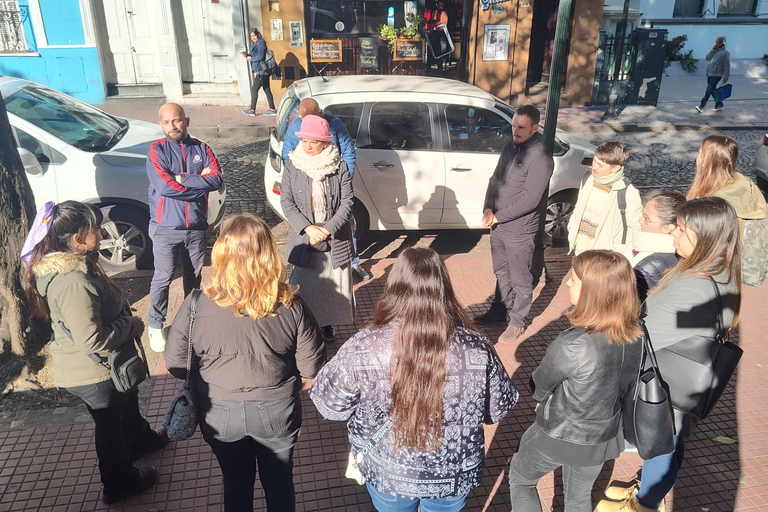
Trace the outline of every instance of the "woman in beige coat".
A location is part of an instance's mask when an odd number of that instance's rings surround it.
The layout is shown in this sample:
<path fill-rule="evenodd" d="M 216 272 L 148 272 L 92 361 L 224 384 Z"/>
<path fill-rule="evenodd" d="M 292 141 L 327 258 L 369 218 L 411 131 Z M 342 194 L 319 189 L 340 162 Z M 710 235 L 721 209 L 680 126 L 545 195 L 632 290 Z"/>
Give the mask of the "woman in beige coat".
<path fill-rule="evenodd" d="M 55 383 L 83 399 L 95 423 L 95 445 L 103 487 L 102 501 L 108 504 L 145 491 L 156 483 L 158 474 L 155 468 L 136 468 L 132 462 L 146 452 L 163 447 L 169 440 L 163 429 L 153 431 L 140 413 L 138 406 L 138 388 L 122 393 L 116 390 L 107 367 L 94 361 L 90 353 L 105 357 L 130 343 L 143 332 L 143 321 L 133 316 L 120 288 L 107 276 L 98 264 L 98 250 L 101 239 L 102 212 L 94 206 L 67 200 L 57 205 L 49 201 L 39 211 L 26 242 L 22 257 L 28 266 L 25 291 L 34 316 L 51 322 L 53 335 L 49 346 L 53 363 Z"/>

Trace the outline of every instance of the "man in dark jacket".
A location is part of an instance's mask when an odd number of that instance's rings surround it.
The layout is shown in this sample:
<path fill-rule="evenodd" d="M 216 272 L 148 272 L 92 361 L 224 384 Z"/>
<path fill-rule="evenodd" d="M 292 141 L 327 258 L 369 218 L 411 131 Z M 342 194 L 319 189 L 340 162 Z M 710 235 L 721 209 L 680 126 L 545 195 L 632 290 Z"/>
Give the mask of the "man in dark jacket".
<path fill-rule="evenodd" d="M 207 144 L 189 136 L 187 130 L 190 121 L 180 104 L 168 103 L 159 110 L 159 123 L 167 138 L 155 142 L 150 148 L 147 160 L 147 171 L 150 183 L 149 188 L 150 221 L 149 234 L 152 240 L 155 269 L 150 288 L 150 305 L 148 315 L 150 348 L 157 352 L 164 352 L 166 335 L 163 328 L 167 315 L 169 288 L 175 267 L 174 256 L 177 252 L 181 255 L 185 296 L 200 285 L 206 247 L 208 193 L 220 189 L 224 182 L 219 164 L 213 152 Z"/>
<path fill-rule="evenodd" d="M 493 268 L 497 280 L 494 298 L 488 313 L 474 318 L 479 322 L 503 321 L 509 311 L 509 325 L 498 339 L 501 343 L 516 341 L 525 330 L 525 321 L 532 304 L 532 278 L 531 270 L 540 216 L 539 206 L 548 188 L 548 184 L 554 170 L 554 159 L 538 134 L 540 114 L 537 108 L 531 105 L 526 105 L 517 109 L 513 118 L 513 140 L 507 143 L 503 150 L 498 164 L 489 182 L 484 205 L 483 226 L 491 228 L 491 245 Z"/>

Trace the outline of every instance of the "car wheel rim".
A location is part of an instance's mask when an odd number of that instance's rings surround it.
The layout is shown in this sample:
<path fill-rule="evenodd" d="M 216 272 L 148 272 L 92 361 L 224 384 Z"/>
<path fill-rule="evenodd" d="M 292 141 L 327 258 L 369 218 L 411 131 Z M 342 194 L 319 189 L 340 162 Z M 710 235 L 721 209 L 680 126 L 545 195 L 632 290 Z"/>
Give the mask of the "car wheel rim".
<path fill-rule="evenodd" d="M 143 232 L 137 227 L 129 222 L 121 221 L 111 221 L 102 225 L 102 240 L 100 246 L 100 259 L 109 264 L 122 266 L 132 264 L 142 256 L 147 246 L 147 241 Z"/>
<path fill-rule="evenodd" d="M 568 202 L 556 202 L 548 205 L 545 222 L 545 232 L 554 239 L 567 237 L 567 228 L 570 217 L 574 209 L 574 205 Z"/>

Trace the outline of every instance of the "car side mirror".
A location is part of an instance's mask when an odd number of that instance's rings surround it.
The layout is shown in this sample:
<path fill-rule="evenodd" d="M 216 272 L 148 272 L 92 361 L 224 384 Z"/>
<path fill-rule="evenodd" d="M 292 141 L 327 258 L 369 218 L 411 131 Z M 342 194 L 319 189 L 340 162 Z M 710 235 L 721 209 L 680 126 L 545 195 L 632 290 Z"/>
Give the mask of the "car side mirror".
<path fill-rule="evenodd" d="M 18 152 L 21 159 L 24 170 L 27 174 L 34 175 L 43 175 L 45 171 L 40 163 L 33 153 L 26 149 L 22 148 L 18 148 Z"/>

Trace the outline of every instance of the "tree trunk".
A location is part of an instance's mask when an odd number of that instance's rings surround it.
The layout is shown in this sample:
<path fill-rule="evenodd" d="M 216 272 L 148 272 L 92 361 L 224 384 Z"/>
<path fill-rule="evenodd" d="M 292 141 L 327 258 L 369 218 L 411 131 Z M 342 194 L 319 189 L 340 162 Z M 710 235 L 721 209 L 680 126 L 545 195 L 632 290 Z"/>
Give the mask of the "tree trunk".
<path fill-rule="evenodd" d="M 0 313 L 2 324 L 8 328 L 12 352 L 28 361 L 25 338 L 29 331 L 30 312 L 24 299 L 22 284 L 22 276 L 25 270 L 20 255 L 31 222 L 34 218 L 36 210 L 32 193 L 12 133 L 4 103 L 0 94 Z"/>

